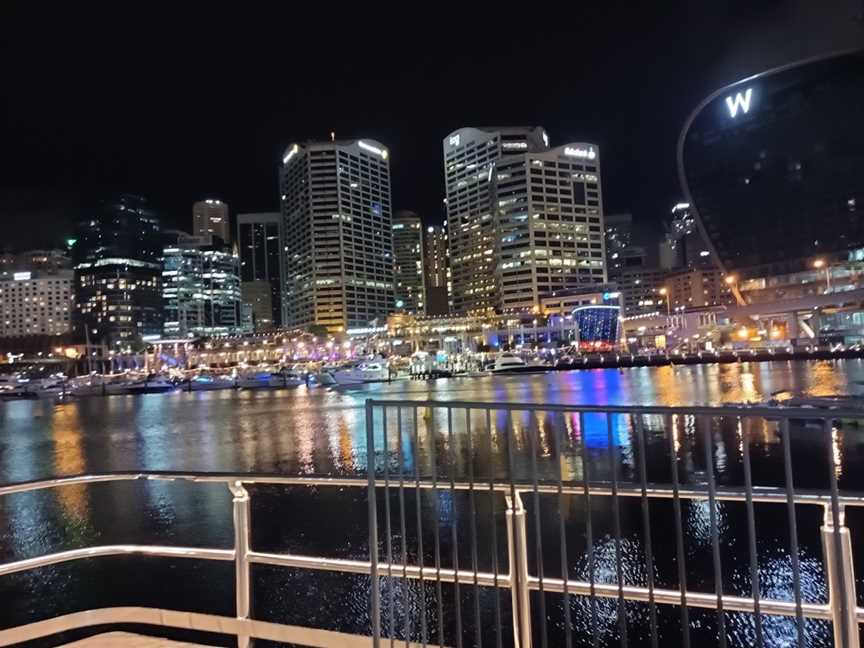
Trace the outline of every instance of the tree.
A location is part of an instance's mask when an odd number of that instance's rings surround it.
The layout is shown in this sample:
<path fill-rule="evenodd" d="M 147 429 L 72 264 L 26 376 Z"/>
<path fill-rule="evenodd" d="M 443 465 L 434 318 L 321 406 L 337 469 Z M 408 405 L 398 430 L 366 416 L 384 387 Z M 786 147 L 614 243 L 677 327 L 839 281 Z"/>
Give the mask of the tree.
<path fill-rule="evenodd" d="M 314 336 L 320 338 L 327 338 L 329 332 L 326 326 L 319 324 L 311 324 L 307 329 L 308 332 Z"/>

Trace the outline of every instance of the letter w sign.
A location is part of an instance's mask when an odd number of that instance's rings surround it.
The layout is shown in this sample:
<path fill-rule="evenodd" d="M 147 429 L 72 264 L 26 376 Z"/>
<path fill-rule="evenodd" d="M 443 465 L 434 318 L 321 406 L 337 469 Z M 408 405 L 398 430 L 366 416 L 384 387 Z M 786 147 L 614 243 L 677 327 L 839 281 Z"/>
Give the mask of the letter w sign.
<path fill-rule="evenodd" d="M 744 93 L 737 93 L 733 96 L 726 97 L 725 101 L 731 117 L 735 118 L 739 112 L 745 114 L 749 111 L 752 95 L 752 88 L 747 88 Z"/>

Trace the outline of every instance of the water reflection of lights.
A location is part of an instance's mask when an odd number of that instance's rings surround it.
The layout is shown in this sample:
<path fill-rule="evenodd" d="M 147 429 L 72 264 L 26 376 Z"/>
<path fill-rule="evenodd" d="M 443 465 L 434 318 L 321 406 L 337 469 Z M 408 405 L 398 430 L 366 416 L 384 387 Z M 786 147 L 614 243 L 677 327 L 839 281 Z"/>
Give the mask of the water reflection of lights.
<path fill-rule="evenodd" d="M 758 569 L 760 596 L 765 599 L 794 601 L 792 564 L 784 546 L 775 545 L 762 547 L 759 554 Z M 821 557 L 812 555 L 804 549 L 799 556 L 801 596 L 803 602 L 821 603 L 827 600 L 826 582 Z M 763 615 L 761 620 L 764 645 L 769 646 L 794 646 L 797 642 L 797 629 L 795 617 L 788 617 Z M 755 619 L 753 614 L 733 613 L 726 616 L 729 645 L 736 648 L 756 645 Z M 825 621 L 805 620 L 805 641 L 807 646 L 827 647 L 832 646 L 830 625 Z M 745 565 L 735 564 L 729 584 L 736 594 L 749 596 L 751 591 L 750 569 Z"/>
<path fill-rule="evenodd" d="M 57 475 L 73 475 L 85 473 L 87 468 L 83 445 L 81 425 L 77 406 L 71 404 L 56 408 L 54 416 L 53 434 L 54 452 L 54 467 Z M 58 499 L 67 517 L 81 519 L 87 514 L 87 490 L 85 485 L 72 485 L 56 489 Z"/>
<path fill-rule="evenodd" d="M 596 598 L 597 627 L 592 626 L 592 604 L 588 597 L 570 596 L 571 619 L 575 632 L 573 636 L 587 638 L 596 635 L 602 645 L 612 645 L 619 639 L 618 616 L 618 601 L 614 598 Z M 759 550 L 759 570 L 760 596 L 764 599 L 794 601 L 791 559 L 779 543 Z M 803 602 L 824 603 L 827 599 L 826 581 L 821 559 L 803 549 L 799 557 L 801 596 Z M 644 557 L 644 549 L 639 539 L 626 537 L 621 540 L 622 571 L 625 585 L 648 586 Z M 761 620 L 764 646 L 794 646 L 797 642 L 797 625 L 794 617 L 763 615 Z M 593 557 L 595 583 L 616 584 L 615 540 L 608 535 L 595 541 Z M 727 645 L 731 648 L 748 648 L 756 644 L 754 615 L 743 613 L 726 613 Z M 749 565 L 735 563 L 726 581 L 727 593 L 748 597 L 751 592 Z M 830 623 L 822 621 L 805 620 L 806 645 L 827 648 L 832 647 Z M 649 607 L 644 604 L 628 603 L 626 607 L 627 624 L 633 634 L 646 633 L 649 623 Z M 586 582 L 590 580 L 589 558 L 584 554 L 573 567 L 569 575 L 576 580 Z M 713 617 L 714 611 L 704 610 L 691 612 L 690 626 L 693 633 L 704 631 L 703 621 Z M 677 616 L 678 612 L 666 606 L 658 606 L 658 614 Z M 556 625 L 563 631 L 563 614 L 553 614 Z M 707 509 L 703 508 L 696 514 L 700 520 L 708 517 Z M 655 566 L 653 577 L 656 583 L 659 575 Z M 556 604 L 560 608 L 563 604 L 563 599 Z M 672 635 L 678 638 L 677 630 Z"/>
<path fill-rule="evenodd" d="M 621 561 L 624 584 L 645 585 L 647 581 L 643 549 L 640 542 L 632 538 L 621 538 Z M 615 541 L 609 535 L 595 540 L 593 558 L 595 582 L 609 584 L 617 583 L 616 552 Z M 597 624 L 596 632 L 605 642 L 614 641 L 618 636 L 618 600 L 611 598 L 596 598 Z M 589 637 L 594 630 L 592 626 L 592 606 L 589 597 L 572 596 L 570 600 L 571 616 L 577 635 Z M 581 556 L 573 567 L 572 575 L 577 580 L 586 582 L 590 580 L 590 562 L 588 554 Z M 628 605 L 627 609 L 628 625 L 637 620 L 634 614 L 638 614 L 637 609 Z M 655 582 L 658 575 L 655 568 L 654 575 Z"/>
<path fill-rule="evenodd" d="M 839 431 L 837 427 L 832 426 L 831 433 L 833 459 L 835 476 L 839 480 L 843 473 L 843 464 L 842 443 Z"/>
<path fill-rule="evenodd" d="M 712 537 L 710 504 L 708 500 L 692 500 L 686 503 L 686 519 L 687 531 L 686 536 L 693 539 L 697 547 L 706 546 L 710 543 Z M 715 513 L 718 535 L 722 543 L 724 536 L 729 530 L 724 503 L 718 500 L 715 504 Z"/>

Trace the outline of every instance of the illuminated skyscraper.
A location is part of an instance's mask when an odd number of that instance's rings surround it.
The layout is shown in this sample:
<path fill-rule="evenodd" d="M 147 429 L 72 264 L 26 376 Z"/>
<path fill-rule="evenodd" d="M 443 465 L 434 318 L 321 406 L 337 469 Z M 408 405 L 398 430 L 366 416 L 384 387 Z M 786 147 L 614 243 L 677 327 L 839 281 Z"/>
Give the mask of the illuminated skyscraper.
<path fill-rule="evenodd" d="M 184 337 L 198 335 L 218 335 L 245 333 L 241 315 L 240 258 L 219 238 L 209 234 L 205 236 L 179 235 L 177 242 L 163 249 L 163 291 L 165 310 L 164 331 L 165 337 Z"/>
<path fill-rule="evenodd" d="M 76 318 L 80 332 L 94 343 L 103 343 L 112 348 L 139 341 L 145 336 L 161 336 L 163 319 L 160 258 L 162 253 L 159 220 L 144 198 L 131 195 L 122 195 L 115 200 L 104 202 L 90 214 L 90 218 L 80 223 L 76 242 L 72 248 L 75 273 Z"/>
<path fill-rule="evenodd" d="M 443 139 L 454 309 L 458 314 L 492 308 L 506 312 L 539 310 L 542 297 L 561 290 L 606 282 L 599 149 L 595 144 L 573 143 L 550 149 L 547 133 L 540 127 L 492 129 L 461 128 Z"/>
<path fill-rule="evenodd" d="M 423 264 L 426 300 L 425 305 L 425 314 L 430 315 L 447 315 L 450 310 L 450 273 L 448 239 L 447 230 L 446 226 L 429 226 L 425 232 L 424 241 L 424 264 Z"/>
<path fill-rule="evenodd" d="M 220 200 L 212 199 L 207 199 L 193 204 L 193 236 L 205 236 L 210 234 L 220 237 L 225 243 L 230 242 L 230 225 L 228 205 Z"/>
<path fill-rule="evenodd" d="M 423 246 L 423 233 L 421 219 L 416 213 L 404 210 L 396 213 L 393 220 L 394 278 L 394 294 L 396 310 L 416 314 L 422 314 L 425 308 L 424 289 Z"/>
<path fill-rule="evenodd" d="M 281 213 L 265 213 L 237 214 L 237 240 L 240 256 L 243 301 L 252 305 L 256 328 L 267 329 L 280 326 L 282 318 L 282 266 L 283 242 Z"/>
<path fill-rule="evenodd" d="M 366 325 L 372 320 L 385 316 L 394 310 L 392 219 L 388 149 L 374 140 L 361 140 L 294 143 L 285 151 L 280 174 L 281 204 L 285 240 L 283 304 L 283 325 L 291 327 L 307 327 L 313 324 L 324 325 L 333 332 Z"/>

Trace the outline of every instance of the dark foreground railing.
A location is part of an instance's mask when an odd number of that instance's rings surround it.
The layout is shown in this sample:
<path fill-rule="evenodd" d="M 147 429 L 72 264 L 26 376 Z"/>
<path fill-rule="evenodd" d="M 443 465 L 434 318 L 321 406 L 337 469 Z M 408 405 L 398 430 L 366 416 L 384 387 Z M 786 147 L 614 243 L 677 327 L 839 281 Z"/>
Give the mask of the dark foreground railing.
<path fill-rule="evenodd" d="M 366 401 L 366 457 L 369 479 L 173 473 L 130 473 L 76 476 L 0 487 L 0 496 L 73 485 L 138 480 L 164 480 L 224 484 L 233 494 L 234 549 L 122 544 L 75 549 L 0 565 L 0 576 L 85 558 L 126 554 L 235 562 L 235 617 L 152 608 L 118 607 L 74 613 L 0 631 L 0 646 L 70 630 L 107 624 L 131 623 L 233 635 L 241 648 L 259 639 L 309 646 L 464 646 L 598 645 L 610 639 L 621 645 L 691 645 L 696 610 L 716 610 L 711 644 L 729 645 L 728 618 L 735 612 L 754 616 L 748 645 L 774 646 L 764 627 L 767 617 L 787 617 L 794 628 L 791 645 L 809 646 L 808 620 L 827 621 L 834 647 L 857 648 L 864 609 L 858 608 L 850 531 L 845 525 L 846 508 L 864 506 L 864 496 L 838 490 L 838 435 L 864 417 L 860 412 L 744 407 L 704 408 L 579 407 L 496 403 Z M 353 560 L 252 550 L 249 484 L 368 489 L 369 560 Z M 255 564 L 297 569 L 369 575 L 370 637 L 257 620 L 251 605 L 250 566 Z M 756 529 L 756 506 L 785 510 L 789 531 L 788 597 L 763 595 Z M 821 507 L 826 600 L 802 595 L 798 518 L 802 507 Z M 801 434 L 822 453 L 812 464 L 825 467 L 825 488 L 797 488 L 792 456 L 792 434 Z M 731 594 L 724 588 L 723 538 L 737 533 L 746 548 L 749 595 Z M 719 426 L 731 426 L 740 444 L 742 485 L 718 483 Z M 696 502 L 707 505 L 707 538 L 711 564 L 688 564 L 687 537 L 698 530 L 681 513 Z M 774 442 L 772 454 L 782 468 L 775 485 L 754 485 L 750 446 L 755 435 Z M 622 530 L 623 508 L 637 504 L 643 582 L 632 582 L 633 556 Z M 721 529 L 718 505 L 731 502 L 746 509 L 746 529 Z M 672 554 L 678 587 L 659 586 L 659 552 Z M 682 464 L 686 442 L 696 450 L 701 442 L 703 470 Z M 610 524 L 611 561 L 601 556 L 600 516 Z M 669 609 L 681 617 L 675 637 L 661 622 Z M 660 529 L 674 537 L 674 548 L 651 544 Z M 554 596 L 562 596 L 561 623 L 550 621 Z M 613 603 L 615 635 L 603 635 Z M 647 613 L 634 619 L 627 606 L 646 605 Z M 687 587 L 696 575 L 699 583 L 714 583 L 708 590 Z M 424 499 L 433 506 L 432 523 L 422 512 Z M 574 531 L 571 517 L 580 506 L 579 531 Z M 658 507 L 670 505 L 670 516 L 660 516 Z"/>

